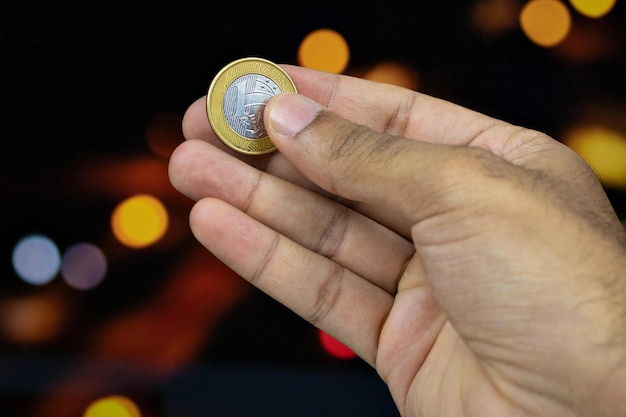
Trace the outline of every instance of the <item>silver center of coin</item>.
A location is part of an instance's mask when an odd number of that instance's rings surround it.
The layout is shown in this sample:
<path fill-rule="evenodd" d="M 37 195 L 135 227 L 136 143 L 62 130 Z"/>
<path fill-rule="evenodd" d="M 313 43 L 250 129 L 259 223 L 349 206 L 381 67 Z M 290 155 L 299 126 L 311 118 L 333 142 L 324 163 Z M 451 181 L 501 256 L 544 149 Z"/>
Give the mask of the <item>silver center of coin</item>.
<path fill-rule="evenodd" d="M 250 139 L 258 139 L 266 136 L 263 120 L 263 112 L 266 102 L 273 96 L 281 92 L 277 84 L 266 76 L 259 74 L 246 74 L 236 79 L 230 84 L 225 93 L 223 103 L 223 111 L 227 122 L 232 129 L 240 135 Z"/>

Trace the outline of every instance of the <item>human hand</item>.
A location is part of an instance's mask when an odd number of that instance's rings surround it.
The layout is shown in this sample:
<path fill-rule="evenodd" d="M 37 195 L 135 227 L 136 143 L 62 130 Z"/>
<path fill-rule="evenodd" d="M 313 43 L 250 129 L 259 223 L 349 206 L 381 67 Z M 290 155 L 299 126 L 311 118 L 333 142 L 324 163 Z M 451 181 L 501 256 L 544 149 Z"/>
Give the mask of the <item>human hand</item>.
<path fill-rule="evenodd" d="M 181 191 L 197 201 L 190 215 L 191 228 L 199 241 L 243 277 L 317 326 L 339 339 L 379 371 L 403 416 L 523 416 L 626 415 L 626 264 L 624 231 L 592 171 L 574 152 L 543 134 L 513 126 L 441 100 L 396 87 L 286 65 L 301 94 L 284 94 L 271 99 L 265 110 L 265 127 L 280 152 L 256 158 L 234 155 L 219 143 L 206 121 L 203 99 L 191 105 L 182 127 L 188 140 L 177 149 L 170 161 L 170 180 Z"/>

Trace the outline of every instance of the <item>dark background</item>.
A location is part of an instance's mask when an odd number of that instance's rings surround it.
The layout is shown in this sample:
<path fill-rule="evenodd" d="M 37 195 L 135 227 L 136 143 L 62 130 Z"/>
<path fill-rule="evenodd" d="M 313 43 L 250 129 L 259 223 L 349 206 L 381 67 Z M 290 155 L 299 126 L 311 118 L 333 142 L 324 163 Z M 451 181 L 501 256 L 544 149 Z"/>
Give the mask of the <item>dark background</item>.
<path fill-rule="evenodd" d="M 315 329 L 272 300 L 247 285 L 199 247 L 188 230 L 187 215 L 192 203 L 176 193 L 167 182 L 167 158 L 153 154 L 145 139 L 155 115 L 166 113 L 181 118 L 188 105 L 205 93 L 214 74 L 229 61 L 246 56 L 261 56 L 279 63 L 296 63 L 297 46 L 307 33 L 324 26 L 344 35 L 352 51 L 347 73 L 359 73 L 385 60 L 400 62 L 418 71 L 420 90 L 523 126 L 542 130 L 559 139 L 568 126 L 598 108 L 610 108 L 620 121 L 626 104 L 626 3 L 620 0 L 610 14 L 599 21 L 582 17 L 572 9 L 575 31 L 561 47 L 546 49 L 532 44 L 516 26 L 496 34 L 483 32 L 471 20 L 478 0 L 359 3 L 338 7 L 337 2 L 294 2 L 290 3 L 182 1 L 5 1 L 0 4 L 0 86 L 2 154 L 0 168 L 0 318 L 14 301 L 51 296 L 63 303 L 64 325 L 55 337 L 35 343 L 22 343 L 0 335 L 0 415 L 80 415 L 90 401 L 115 392 L 135 399 L 146 416 L 284 416 L 396 415 L 387 391 L 372 369 L 357 359 L 342 360 L 331 357 L 319 346 Z M 58 280 L 38 288 L 20 281 L 11 266 L 11 251 L 17 240 L 29 233 L 43 233 L 53 238 L 61 250 L 76 241 L 96 242 L 107 253 L 109 270 L 104 284 L 89 292 L 74 291 Z M 140 192 L 153 193 L 167 205 L 172 223 L 164 241 L 140 251 L 124 248 L 114 240 L 109 229 L 111 210 L 125 197 Z M 626 217 L 625 190 L 606 187 L 620 217 Z"/>

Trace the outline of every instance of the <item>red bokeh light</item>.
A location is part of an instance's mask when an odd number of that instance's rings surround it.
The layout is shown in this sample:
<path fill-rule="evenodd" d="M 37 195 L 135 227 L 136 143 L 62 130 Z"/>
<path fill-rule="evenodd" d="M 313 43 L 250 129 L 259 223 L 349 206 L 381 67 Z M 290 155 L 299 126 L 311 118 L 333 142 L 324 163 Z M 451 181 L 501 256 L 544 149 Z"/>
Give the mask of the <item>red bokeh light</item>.
<path fill-rule="evenodd" d="M 356 355 L 353 351 L 343 344 L 331 336 L 319 329 L 319 339 L 322 346 L 329 354 L 337 358 L 346 360 L 356 357 Z"/>

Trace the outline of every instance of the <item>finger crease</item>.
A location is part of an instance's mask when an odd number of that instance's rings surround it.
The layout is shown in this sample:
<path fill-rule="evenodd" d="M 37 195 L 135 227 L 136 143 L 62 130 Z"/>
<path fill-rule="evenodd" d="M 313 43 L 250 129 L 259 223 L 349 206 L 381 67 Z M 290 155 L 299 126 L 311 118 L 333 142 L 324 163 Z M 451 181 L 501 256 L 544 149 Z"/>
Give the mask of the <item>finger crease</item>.
<path fill-rule="evenodd" d="M 349 211 L 346 207 L 340 205 L 326 225 L 323 233 L 319 239 L 314 251 L 332 260 L 336 259 L 347 236 Z"/>
<path fill-rule="evenodd" d="M 386 133 L 393 135 L 405 136 L 407 133 L 412 108 L 414 108 L 417 95 L 415 94 L 406 94 L 406 100 L 402 100 L 399 105 L 395 108 L 393 113 L 389 118 L 383 131 Z"/>
<path fill-rule="evenodd" d="M 259 282 L 261 278 L 264 274 L 272 260 L 278 249 L 280 238 L 280 234 L 275 234 L 274 237 L 265 254 L 261 259 L 263 260 L 261 264 L 260 263 L 251 276 L 248 281 L 252 284 L 258 287 L 257 283 Z"/>
<path fill-rule="evenodd" d="M 241 209 L 244 213 L 249 214 L 250 207 L 252 206 L 253 202 L 258 190 L 260 189 L 263 180 L 264 174 L 262 171 L 258 171 L 258 174 L 255 182 L 252 186 L 245 200 L 242 205 Z"/>
<path fill-rule="evenodd" d="M 333 263 L 332 269 L 319 287 L 316 300 L 312 307 L 312 309 L 308 320 L 314 325 L 319 325 L 329 313 L 337 304 L 341 293 L 346 271 L 344 268 L 337 264 Z"/>

